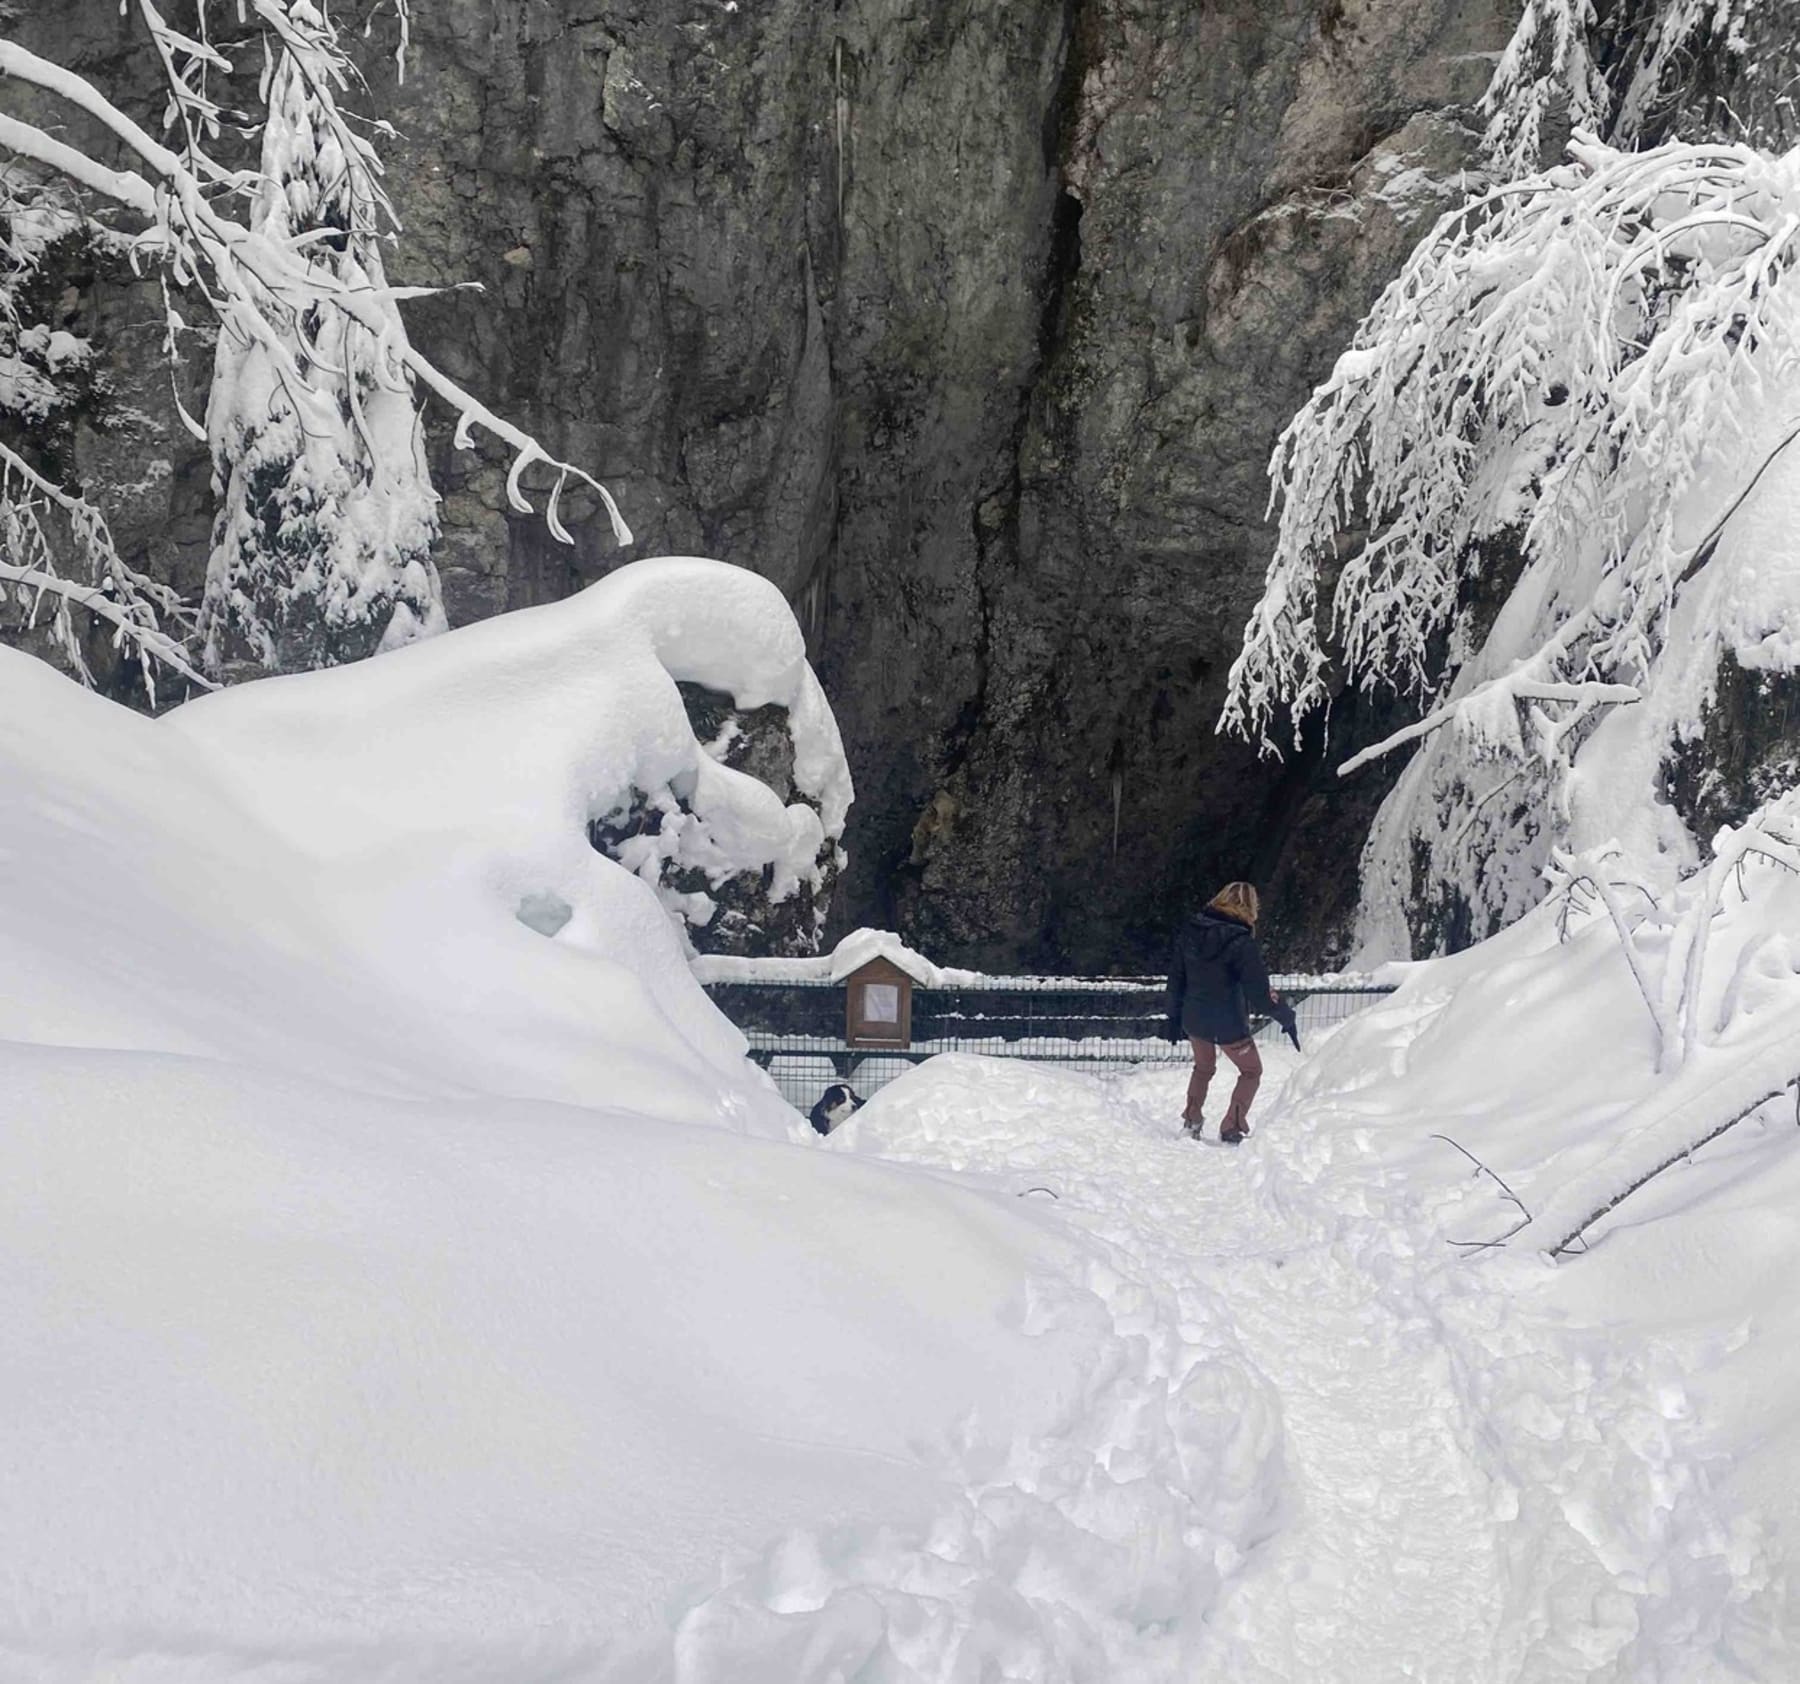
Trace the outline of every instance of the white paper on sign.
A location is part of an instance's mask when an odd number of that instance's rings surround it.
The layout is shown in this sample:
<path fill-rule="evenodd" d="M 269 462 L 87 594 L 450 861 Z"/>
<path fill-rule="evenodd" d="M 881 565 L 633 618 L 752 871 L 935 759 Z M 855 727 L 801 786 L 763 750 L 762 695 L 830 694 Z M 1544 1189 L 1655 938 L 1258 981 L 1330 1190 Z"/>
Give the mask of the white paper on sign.
<path fill-rule="evenodd" d="M 899 990 L 896 984 L 864 984 L 862 993 L 864 1023 L 899 1024 Z"/>

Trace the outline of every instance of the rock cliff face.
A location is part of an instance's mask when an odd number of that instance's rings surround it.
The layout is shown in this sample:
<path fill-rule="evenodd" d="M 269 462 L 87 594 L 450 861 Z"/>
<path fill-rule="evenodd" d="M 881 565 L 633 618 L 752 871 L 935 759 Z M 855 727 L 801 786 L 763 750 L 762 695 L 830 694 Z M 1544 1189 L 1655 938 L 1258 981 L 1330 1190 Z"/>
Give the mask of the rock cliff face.
<path fill-rule="evenodd" d="M 407 83 L 391 101 L 372 46 L 370 74 L 402 133 L 390 171 L 409 240 L 391 265 L 397 282 L 483 282 L 412 310 L 414 334 L 453 374 L 609 482 L 638 533 L 636 551 L 716 554 L 774 578 L 800 611 L 858 781 L 841 918 L 895 924 L 937 956 L 967 962 L 1126 968 L 1158 956 L 1172 915 L 1227 875 L 1274 882 L 1274 922 L 1293 959 L 1324 957 L 1352 894 L 1355 857 L 1377 789 L 1325 787 L 1314 756 L 1282 769 L 1211 735 L 1227 671 L 1269 555 L 1264 465 L 1274 438 L 1474 157 L 1472 107 L 1518 14 L 1510 0 L 553 0 L 417 0 Z M 80 279 L 73 308 L 103 340 L 120 395 L 108 426 L 86 428 L 71 447 L 90 484 L 128 488 L 122 534 L 130 551 L 190 585 L 205 557 L 206 465 L 170 424 L 154 360 L 155 300 L 98 273 Z M 569 510 L 573 549 L 504 507 L 501 466 L 436 437 L 433 463 L 446 515 L 439 557 L 453 623 L 569 593 L 622 560 L 596 507 Z M 152 90 L 112 0 L 38 0 L 18 28 L 153 111 Z M 1352 737 L 1368 726 L 1347 708 L 1334 729 Z"/>

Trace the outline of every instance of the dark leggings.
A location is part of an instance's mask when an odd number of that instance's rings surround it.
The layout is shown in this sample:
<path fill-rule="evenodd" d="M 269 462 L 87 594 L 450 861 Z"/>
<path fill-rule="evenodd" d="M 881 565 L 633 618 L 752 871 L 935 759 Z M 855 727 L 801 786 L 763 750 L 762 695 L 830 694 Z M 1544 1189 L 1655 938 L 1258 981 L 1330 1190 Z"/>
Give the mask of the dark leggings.
<path fill-rule="evenodd" d="M 1225 1045 L 1221 1048 L 1237 1070 L 1238 1076 L 1221 1125 L 1221 1133 L 1247 1130 L 1248 1110 L 1260 1084 L 1262 1065 L 1254 1040 L 1246 1039 Z M 1194 1059 L 1194 1068 L 1189 1082 L 1184 1119 L 1191 1124 L 1199 1124 L 1206 1094 L 1216 1069 L 1219 1045 L 1198 1037 L 1189 1037 Z"/>

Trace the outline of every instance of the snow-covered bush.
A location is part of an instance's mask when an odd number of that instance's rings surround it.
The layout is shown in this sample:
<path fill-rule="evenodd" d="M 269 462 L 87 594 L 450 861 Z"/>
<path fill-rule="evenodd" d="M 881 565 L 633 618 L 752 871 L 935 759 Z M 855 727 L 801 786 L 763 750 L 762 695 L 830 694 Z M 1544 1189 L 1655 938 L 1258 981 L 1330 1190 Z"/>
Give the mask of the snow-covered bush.
<path fill-rule="evenodd" d="M 1457 955 L 1402 969 L 1400 994 L 1347 1027 L 1306 1071 L 1291 1103 L 1379 1115 L 1414 1131 L 1445 1130 L 1501 1178 L 1517 1206 L 1498 1203 L 1457 1242 L 1567 1252 L 1619 1205 L 1720 1135 L 1753 1120 L 1776 1125 L 1782 1141 L 1794 1138 L 1800 1058 L 1800 790 L 1718 833 L 1708 866 L 1671 887 L 1658 865 L 1614 844 L 1557 856 L 1548 872 L 1551 899 L 1499 936 Z"/>
<path fill-rule="evenodd" d="M 522 477 L 538 463 L 553 475 L 546 516 L 552 535 L 567 541 L 557 498 L 573 477 L 598 494 L 622 543 L 631 536 L 605 487 L 484 407 L 409 343 L 396 306 L 413 291 L 386 283 L 379 246 L 398 232 L 382 186 L 375 141 L 384 131 L 339 109 L 338 95 L 360 79 L 326 7 L 311 0 L 245 0 L 233 10 L 253 28 L 235 63 L 208 29 L 223 0 L 195 0 L 190 34 L 147 0 L 131 0 L 126 12 L 166 85 L 165 144 L 83 77 L 0 35 L 0 76 L 32 91 L 60 120 L 48 125 L 0 112 L 0 156 L 79 193 L 138 271 L 155 273 L 166 297 L 165 353 L 178 361 L 191 310 L 217 325 L 220 338 L 211 430 L 182 411 L 188 427 L 212 446 L 223 505 L 207 604 L 207 649 L 215 664 L 243 654 L 264 664 L 312 664 L 395 644 L 443 624 L 427 555 L 434 503 L 418 447 L 414 394 L 420 387 L 452 407 L 459 447 L 484 430 L 513 454 L 507 492 L 515 509 L 530 511 Z M 148 659 L 179 655 L 168 641 L 133 631 L 175 606 L 114 565 L 110 540 L 74 494 L 22 460 L 8 460 L 7 503 L 40 530 L 51 510 L 75 525 L 75 561 L 90 577 L 65 579 L 55 546 L 33 550 L 28 584 L 75 601 L 111 580 L 111 595 L 88 604 L 118 622 Z M 267 109 L 260 168 L 241 167 L 230 152 L 251 119 L 226 100 L 243 96 L 246 69 L 260 70 L 259 94 Z M 323 625 L 310 637 L 300 623 L 316 608 Z"/>
<path fill-rule="evenodd" d="M 395 932 L 382 951 L 419 953 L 422 975 L 409 986 L 491 998 L 510 970 L 530 966 L 534 997 L 556 976 L 581 975 L 570 954 L 630 963 L 638 975 L 680 966 L 662 982 L 672 997 L 690 995 L 687 934 L 710 924 L 714 888 L 753 875 L 775 910 L 818 884 L 823 861 L 834 861 L 853 793 L 836 723 L 806 658 L 803 637 L 779 589 L 755 573 L 705 560 L 665 557 L 624 567 L 567 601 L 496 617 L 366 663 L 266 682 L 191 702 L 167 718 L 166 730 L 231 763 L 231 782 L 274 830 L 306 853 L 360 855 L 359 882 L 380 875 L 390 900 L 366 908 L 371 924 Z M 683 686 L 726 694 L 740 710 L 780 709 L 791 740 L 791 777 L 781 789 L 729 763 L 695 732 Z M 644 792 L 663 792 L 679 805 L 664 821 L 667 844 L 605 858 L 593 845 L 594 826 Z M 541 1022 L 584 1019 L 591 1003 L 577 996 L 535 1009 Z M 415 882 L 409 873 L 422 838 L 432 838 L 433 874 Z M 447 894 L 483 909 L 480 919 L 428 909 Z M 699 879 L 676 887 L 665 870 L 670 860 Z M 477 938 L 511 957 L 457 945 Z M 390 862 L 376 874 L 368 856 Z"/>
<path fill-rule="evenodd" d="M 1698 731 L 1722 655 L 1766 671 L 1800 666 L 1800 581 L 1779 530 L 1800 491 L 1791 400 L 1800 345 L 1800 287 L 1791 284 L 1800 222 L 1800 153 L 1773 159 L 1744 146 L 1671 144 L 1633 155 L 1579 138 L 1565 166 L 1491 190 L 1443 219 L 1378 302 L 1339 364 L 1282 436 L 1270 470 L 1282 513 L 1277 551 L 1234 672 L 1224 723 L 1272 747 L 1283 724 L 1327 706 L 1341 669 L 1366 690 L 1387 687 L 1422 699 L 1424 718 L 1344 766 L 1431 737 L 1385 805 L 1365 853 L 1364 951 L 1436 945 L 1443 927 L 1418 929 L 1420 907 L 1449 905 L 1463 936 L 1485 934 L 1532 905 L 1552 846 L 1590 847 L 1636 821 L 1676 866 L 1692 862 L 1695 844 L 1660 800 L 1664 762 Z"/>
<path fill-rule="evenodd" d="M 1652 1026 L 1657 1084 L 1611 1134 L 1602 1153 L 1553 1184 L 1519 1233 L 1519 1241 L 1554 1253 L 1569 1248 L 1596 1221 L 1657 1175 L 1786 1094 L 1800 1095 L 1800 871 L 1800 790 L 1716 837 L 1709 866 L 1663 896 L 1608 858 L 1559 859 L 1553 874 L 1577 920 L 1604 918 L 1625 960 Z"/>
<path fill-rule="evenodd" d="M 1708 964 L 1718 921 L 1729 903 L 1753 904 L 1756 890 L 1769 888 L 1768 872 L 1800 874 L 1800 789 L 1776 800 L 1742 825 L 1725 828 L 1713 840 L 1710 863 L 1667 896 L 1609 846 L 1578 857 L 1559 851 L 1547 876 L 1563 897 L 1565 916 L 1599 906 L 1610 919 L 1655 1030 L 1657 1071 L 1678 1071 L 1738 1013 L 1745 966 L 1774 932 L 1763 929 L 1740 957 L 1723 995 L 1718 992 L 1716 969 Z M 1647 932 L 1655 936 L 1661 959 L 1652 961 L 1641 938 Z"/>

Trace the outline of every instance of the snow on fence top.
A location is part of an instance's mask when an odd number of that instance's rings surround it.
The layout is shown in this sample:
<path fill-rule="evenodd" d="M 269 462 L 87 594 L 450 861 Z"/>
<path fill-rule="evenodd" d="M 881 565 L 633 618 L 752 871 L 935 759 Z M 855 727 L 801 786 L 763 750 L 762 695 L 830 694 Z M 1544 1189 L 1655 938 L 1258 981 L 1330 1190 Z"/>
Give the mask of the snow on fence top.
<path fill-rule="evenodd" d="M 883 958 L 905 972 L 919 988 L 939 990 L 1084 993 L 1135 992 L 1164 985 L 1162 976 L 1089 977 L 1046 975 L 1000 975 L 938 965 L 910 947 L 894 932 L 864 928 L 847 935 L 832 952 L 810 957 L 760 958 L 702 955 L 691 961 L 695 978 L 704 986 L 733 985 L 834 988 L 872 959 Z M 1397 984 L 1396 966 L 1373 972 L 1297 973 L 1272 975 L 1271 985 L 1285 991 L 1324 990 L 1387 992 Z"/>

